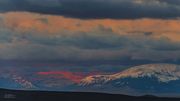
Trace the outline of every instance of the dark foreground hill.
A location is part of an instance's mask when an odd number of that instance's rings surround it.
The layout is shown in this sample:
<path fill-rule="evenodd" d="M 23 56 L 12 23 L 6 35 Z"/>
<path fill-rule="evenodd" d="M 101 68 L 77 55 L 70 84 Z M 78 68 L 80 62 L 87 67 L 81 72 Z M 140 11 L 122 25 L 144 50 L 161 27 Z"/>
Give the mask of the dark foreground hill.
<path fill-rule="evenodd" d="M 58 92 L 34 91 L 24 91 L 12 90 L 0 89 L 0 101 L 180 101 L 180 98 L 161 98 L 153 96 L 144 96 L 138 97 L 123 95 L 104 94 L 102 93 L 92 93 L 74 92 Z"/>

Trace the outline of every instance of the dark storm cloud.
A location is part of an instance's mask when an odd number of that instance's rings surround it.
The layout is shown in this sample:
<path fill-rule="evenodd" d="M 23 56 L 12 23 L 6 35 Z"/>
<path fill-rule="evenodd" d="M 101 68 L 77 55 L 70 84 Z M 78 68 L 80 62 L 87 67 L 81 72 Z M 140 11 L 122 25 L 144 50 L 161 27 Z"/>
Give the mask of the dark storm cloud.
<path fill-rule="evenodd" d="M 28 11 L 40 13 L 55 14 L 62 15 L 70 17 L 85 18 L 114 18 L 133 19 L 146 17 L 151 18 L 176 18 L 180 16 L 180 4 L 179 0 L 1 0 L 0 3 L 0 11 Z"/>

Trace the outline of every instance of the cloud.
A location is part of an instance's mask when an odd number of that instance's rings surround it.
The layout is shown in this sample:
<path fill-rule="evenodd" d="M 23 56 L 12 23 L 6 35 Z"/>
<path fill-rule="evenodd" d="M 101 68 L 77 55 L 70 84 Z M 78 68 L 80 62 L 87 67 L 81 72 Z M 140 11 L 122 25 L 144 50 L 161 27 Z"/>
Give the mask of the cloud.
<path fill-rule="evenodd" d="M 160 0 L 158 1 L 163 2 L 174 5 L 180 5 L 180 1 L 178 0 Z"/>
<path fill-rule="evenodd" d="M 128 19 L 149 18 L 164 18 L 162 19 L 178 18 L 180 15 L 180 5 L 179 0 L 1 0 L 0 5 L 0 11 L 4 12 L 9 11 L 26 11 L 42 13 L 51 14 L 63 15 L 64 16 L 80 18 L 86 19 L 103 18 L 109 18 L 124 19 Z"/>
<path fill-rule="evenodd" d="M 162 62 L 179 63 L 180 61 L 180 43 L 178 39 L 179 37 L 173 35 L 178 35 L 179 29 L 179 20 L 155 20 L 151 19 L 131 20 L 112 20 L 108 19 L 100 20 L 82 20 L 69 18 L 65 18 L 61 16 L 56 16 L 42 15 L 31 13 L 6 13 L 0 14 L 2 23 L 0 25 L 0 60 L 16 60 L 39 61 L 56 61 L 69 64 L 74 63 L 78 65 L 83 64 L 107 64 L 111 65 L 116 64 L 138 64 L 158 62 Z"/>
<path fill-rule="evenodd" d="M 35 35 L 37 39 L 43 37 L 51 38 L 54 40 L 56 40 L 52 37 L 58 38 L 59 37 L 68 38 L 68 36 L 75 36 L 80 38 L 81 37 L 85 37 L 86 33 L 90 33 L 97 37 L 102 37 L 102 35 L 105 37 L 109 35 L 113 35 L 112 36 L 116 34 L 120 35 L 141 36 L 147 36 L 159 39 L 162 37 L 166 37 L 172 41 L 179 41 L 180 36 L 179 32 L 180 32 L 179 26 L 180 24 L 180 20 L 176 19 L 171 20 L 149 19 L 127 20 L 116 20 L 110 19 L 88 20 L 83 20 L 71 18 L 67 18 L 60 16 L 42 15 L 33 13 L 21 12 L 11 12 L 9 13 L 4 13 L 0 14 L 1 20 L 1 25 L 3 30 L 7 28 L 12 30 L 18 33 L 27 33 L 23 34 L 25 38 L 26 34 L 30 35 L 31 33 L 31 36 Z"/>

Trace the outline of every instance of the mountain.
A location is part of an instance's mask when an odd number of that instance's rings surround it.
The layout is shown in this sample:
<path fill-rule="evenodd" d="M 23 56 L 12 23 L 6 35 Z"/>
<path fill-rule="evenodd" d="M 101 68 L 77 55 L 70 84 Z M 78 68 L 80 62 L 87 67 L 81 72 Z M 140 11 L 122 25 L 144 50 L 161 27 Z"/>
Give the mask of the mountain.
<path fill-rule="evenodd" d="M 5 70 L 1 69 L 0 72 L 0 87 L 3 88 L 13 89 L 24 90 L 33 90 L 54 91 L 63 91 L 78 92 L 76 91 L 85 92 L 97 92 L 104 93 L 121 94 L 137 96 L 147 95 L 166 96 L 175 97 L 180 96 L 180 67 L 179 65 L 169 64 L 146 64 L 148 65 L 143 65 L 132 67 L 118 73 L 113 74 L 109 75 L 97 75 L 91 74 L 91 76 L 86 76 L 84 79 L 83 77 L 79 79 L 79 75 L 78 78 L 78 82 L 74 82 L 69 80 L 69 79 L 64 78 L 64 74 L 63 76 L 61 72 L 49 72 L 41 72 L 41 74 L 49 74 L 48 75 L 44 75 L 39 75 L 35 72 L 30 73 L 26 74 L 22 71 L 13 71 L 10 69 L 6 68 Z M 65 73 L 67 77 L 76 80 L 76 75 L 67 75 L 70 73 Z M 49 75 L 50 74 L 52 74 L 54 75 Z"/>
<path fill-rule="evenodd" d="M 0 87 L 4 88 L 15 89 L 34 89 L 36 88 L 34 84 L 31 83 L 33 82 L 31 82 L 27 80 L 26 81 L 26 77 L 23 77 L 17 73 L 13 71 L 14 72 L 10 71 L 1 70 L 0 73 Z"/>
<path fill-rule="evenodd" d="M 89 76 L 81 80 L 81 82 L 77 85 L 80 86 L 82 89 L 82 91 L 88 90 L 88 91 L 116 93 L 130 94 L 133 95 L 149 94 L 158 95 L 172 96 L 180 94 L 180 67 L 179 65 L 169 64 L 148 64 L 146 65 L 136 66 L 123 71 L 115 74 L 109 75 L 97 75 Z"/>
<path fill-rule="evenodd" d="M 140 97 L 135 96 L 131 96 L 116 94 L 97 93 L 83 92 L 62 92 L 38 91 L 26 91 L 14 90 L 0 89 L 0 101 L 118 101 L 116 100 L 121 101 L 179 101 L 180 99 L 178 98 L 167 98 L 152 96 L 147 95 L 145 96 L 138 96 Z"/>

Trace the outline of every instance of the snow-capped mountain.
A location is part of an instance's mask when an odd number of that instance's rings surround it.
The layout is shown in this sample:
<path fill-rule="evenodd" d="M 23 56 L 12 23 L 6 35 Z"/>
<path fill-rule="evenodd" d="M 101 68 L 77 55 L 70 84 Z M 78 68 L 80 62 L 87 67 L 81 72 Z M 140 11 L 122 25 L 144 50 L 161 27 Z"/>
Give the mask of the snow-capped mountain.
<path fill-rule="evenodd" d="M 152 92 L 161 93 L 173 93 L 180 93 L 180 67 L 179 65 L 167 64 L 148 64 L 146 65 L 136 66 L 123 71 L 115 74 L 109 75 L 97 75 L 89 76 L 83 79 L 82 80 L 78 85 L 83 88 L 86 89 L 86 88 L 93 89 L 96 91 L 98 88 L 98 91 L 107 91 L 107 93 L 109 89 L 113 90 L 118 93 L 123 91 L 129 89 L 128 93 L 133 91 L 141 93 L 154 93 Z"/>
<path fill-rule="evenodd" d="M 12 72 L 8 71 L 0 71 L 0 87 L 2 88 L 17 89 L 31 89 L 36 88 L 35 85 L 33 85 L 30 81 L 26 80 L 26 78 L 21 76 L 17 73 Z"/>

